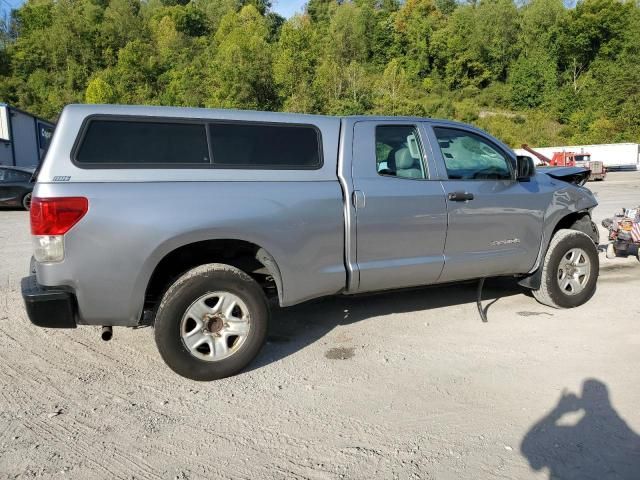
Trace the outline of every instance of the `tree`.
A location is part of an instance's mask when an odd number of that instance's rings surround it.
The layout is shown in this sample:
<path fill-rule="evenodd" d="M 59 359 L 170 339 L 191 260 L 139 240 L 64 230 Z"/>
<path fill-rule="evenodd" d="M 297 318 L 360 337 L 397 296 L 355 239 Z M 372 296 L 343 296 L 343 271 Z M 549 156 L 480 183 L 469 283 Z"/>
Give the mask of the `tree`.
<path fill-rule="evenodd" d="M 440 27 L 441 19 L 441 14 L 433 0 L 407 0 L 395 17 L 395 29 L 400 47 L 400 51 L 405 60 L 405 64 L 410 76 L 417 78 L 422 78 L 430 72 L 433 60 L 432 56 L 433 48 L 431 40 L 434 31 Z"/>
<path fill-rule="evenodd" d="M 512 104 L 517 108 L 530 108 L 540 106 L 553 91 L 555 89 L 557 80 L 556 65 L 552 58 L 543 50 L 533 50 L 527 54 L 523 53 L 511 67 L 509 77 L 509 83 L 511 90 Z"/>
<path fill-rule="evenodd" d="M 517 48 L 518 12 L 512 0 L 482 0 L 477 7 L 474 32 L 471 38 L 472 42 L 479 46 L 481 61 L 488 67 L 493 79 L 502 80 L 506 78 L 509 64 L 516 58 Z"/>
<path fill-rule="evenodd" d="M 311 87 L 317 62 L 317 53 L 315 48 L 316 38 L 309 16 L 298 16 L 294 17 L 284 25 L 278 42 L 273 66 L 275 83 L 279 87 L 280 95 L 284 102 L 284 110 L 308 113 L 314 110 L 314 104 Z"/>
<path fill-rule="evenodd" d="M 331 19 L 327 41 L 327 51 L 338 64 L 345 66 L 353 61 L 362 62 L 367 59 L 367 49 L 366 26 L 362 15 L 361 9 L 354 4 L 350 3 L 346 3 L 339 6 Z"/>
<path fill-rule="evenodd" d="M 409 82 L 406 74 L 398 59 L 392 59 L 385 69 L 383 75 L 377 83 L 375 104 L 377 113 L 388 115 L 397 115 L 402 111 L 401 106 L 405 101 L 408 95 L 409 86 Z"/>
<path fill-rule="evenodd" d="M 330 18 L 332 7 L 334 7 L 338 4 L 336 0 L 309 0 L 306 5 L 306 10 L 308 14 L 311 18 L 313 22 L 322 23 L 327 23 Z"/>
<path fill-rule="evenodd" d="M 527 55 L 531 49 L 540 49 L 544 50 L 552 57 L 557 58 L 558 52 L 558 38 L 561 32 L 567 11 L 564 7 L 562 0 L 534 0 L 524 5 L 520 13 L 518 43 L 521 50 Z"/>
<path fill-rule="evenodd" d="M 476 25 L 476 8 L 471 5 L 465 5 L 456 9 L 443 27 L 434 32 L 432 38 L 432 50 L 434 57 L 433 65 L 448 87 L 452 89 L 463 88 L 469 85 L 480 87 L 486 86 L 489 82 L 491 77 L 488 66 L 484 64 L 481 52 L 481 45 L 476 42 L 474 36 Z"/>
<path fill-rule="evenodd" d="M 106 81 L 101 77 L 96 77 L 90 81 L 87 87 L 85 97 L 86 103 L 99 104 L 107 104 L 115 102 L 118 99 L 114 88 Z"/>
<path fill-rule="evenodd" d="M 625 3 L 614 0 L 584 0 L 577 4 L 575 10 L 569 12 L 563 23 L 559 37 L 560 65 L 566 72 L 568 78 L 576 94 L 580 88 L 580 79 L 588 69 L 589 65 L 598 57 L 614 60 L 622 49 L 630 21 L 638 7 L 634 7 L 632 3 Z"/>
<path fill-rule="evenodd" d="M 272 110 L 277 104 L 272 75 L 271 48 L 267 41 L 269 32 L 264 18 L 252 4 L 244 7 L 237 13 L 229 13 L 222 20 L 215 36 L 216 48 L 210 72 L 210 95 L 206 105 L 216 107 Z"/>
<path fill-rule="evenodd" d="M 140 3 L 136 0 L 111 0 L 105 9 L 99 29 L 100 46 L 103 50 L 109 50 L 110 53 L 115 52 L 122 48 L 129 42 L 137 38 L 144 29 L 143 22 L 139 15 L 140 9 Z"/>

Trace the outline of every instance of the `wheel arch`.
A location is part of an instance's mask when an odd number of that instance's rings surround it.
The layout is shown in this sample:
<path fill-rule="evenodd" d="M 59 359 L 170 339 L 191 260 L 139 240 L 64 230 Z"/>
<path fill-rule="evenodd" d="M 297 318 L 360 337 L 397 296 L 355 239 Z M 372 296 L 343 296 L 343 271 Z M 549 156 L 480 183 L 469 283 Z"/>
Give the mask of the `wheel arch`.
<path fill-rule="evenodd" d="M 572 212 L 559 219 L 554 228 L 552 234 L 549 238 L 549 244 L 552 237 L 561 229 L 567 229 L 580 231 L 588 235 L 596 244 L 598 243 L 597 228 L 595 230 L 595 235 L 593 230 L 591 227 L 591 214 L 589 210 L 581 210 L 583 211 Z"/>
<path fill-rule="evenodd" d="M 145 285 L 144 310 L 155 312 L 156 306 L 169 285 L 187 271 L 199 265 L 210 263 L 219 263 L 231 265 L 245 272 L 257 281 L 261 285 L 267 296 L 277 296 L 279 304 L 282 305 L 284 290 L 281 271 L 274 257 L 263 247 L 253 242 L 247 240 L 234 238 L 222 238 L 192 241 L 174 247 L 161 256 L 154 266 Z"/>
<path fill-rule="evenodd" d="M 597 226 L 594 230 L 590 230 L 591 222 L 591 209 L 584 209 L 577 211 L 570 211 L 561 216 L 552 224 L 553 228 L 547 229 L 550 233 L 544 235 L 534 269 L 526 276 L 521 279 L 518 283 L 522 286 L 533 289 L 539 288 L 541 284 L 543 261 L 552 239 L 557 232 L 562 229 L 568 229 L 580 231 L 589 236 L 598 245 L 598 233 Z"/>

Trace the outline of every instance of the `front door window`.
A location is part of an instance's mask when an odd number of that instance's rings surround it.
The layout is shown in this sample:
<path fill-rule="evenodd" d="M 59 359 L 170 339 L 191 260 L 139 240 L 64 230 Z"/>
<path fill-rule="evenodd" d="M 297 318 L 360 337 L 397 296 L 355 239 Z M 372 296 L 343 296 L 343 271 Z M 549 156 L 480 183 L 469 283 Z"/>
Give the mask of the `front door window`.
<path fill-rule="evenodd" d="M 434 131 L 444 160 L 449 180 L 485 180 L 489 179 L 502 180 L 507 180 L 511 178 L 511 171 L 507 157 L 495 147 L 477 135 L 466 131 L 451 128 L 435 127 Z"/>

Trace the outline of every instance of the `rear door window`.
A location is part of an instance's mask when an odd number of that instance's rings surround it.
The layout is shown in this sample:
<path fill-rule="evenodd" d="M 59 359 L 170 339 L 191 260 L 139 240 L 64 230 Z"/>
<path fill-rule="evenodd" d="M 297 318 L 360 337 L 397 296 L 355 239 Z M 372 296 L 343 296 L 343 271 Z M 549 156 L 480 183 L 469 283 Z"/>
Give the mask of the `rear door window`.
<path fill-rule="evenodd" d="M 319 169 L 322 165 L 322 159 L 320 145 L 320 134 L 316 128 L 308 125 L 287 125 L 239 123 L 213 123 L 209 125 L 209 136 L 211 144 L 214 165 L 223 168 L 290 169 Z"/>
<path fill-rule="evenodd" d="M 418 132 L 416 126 L 392 125 L 376 126 L 376 168 L 379 175 L 384 176 L 394 176 L 399 178 L 416 179 L 427 179 L 427 172 L 423 162 L 423 155 Z"/>
<path fill-rule="evenodd" d="M 146 166 L 156 165 L 169 166 L 196 166 L 209 165 L 210 161 L 205 128 L 204 124 L 181 122 L 167 122 L 94 119 L 89 122 L 75 157 L 76 162 L 85 166 Z"/>

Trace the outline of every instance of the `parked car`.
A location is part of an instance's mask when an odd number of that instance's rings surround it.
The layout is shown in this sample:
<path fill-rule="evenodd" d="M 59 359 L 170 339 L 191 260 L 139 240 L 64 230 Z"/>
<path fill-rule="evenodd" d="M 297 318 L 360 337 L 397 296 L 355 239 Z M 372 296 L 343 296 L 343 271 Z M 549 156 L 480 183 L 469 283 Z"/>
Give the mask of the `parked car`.
<path fill-rule="evenodd" d="M 24 208 L 25 210 L 29 210 L 31 202 L 33 188 L 35 184 L 31 181 L 35 168 L 25 167 L 0 166 L 0 206 L 15 206 Z"/>
<path fill-rule="evenodd" d="M 76 105 L 65 107 L 38 178 L 32 202 L 31 225 L 34 242 L 33 274 L 22 280 L 22 291 L 30 321 L 42 327 L 104 326 L 104 338 L 111 338 L 112 326 L 154 325 L 156 342 L 163 359 L 176 373 L 195 380 L 210 380 L 236 374 L 256 356 L 266 337 L 270 297 L 284 307 L 327 295 L 360 293 L 499 276 L 514 276 L 544 304 L 565 309 L 583 304 L 594 294 L 598 275 L 597 232 L 590 215 L 597 202 L 590 190 L 565 180 L 583 182 L 586 169 L 557 168 L 547 173 L 536 172 L 531 159 L 518 158 L 507 146 L 475 127 L 455 122 L 418 118 L 374 117 L 337 117 L 208 109 Z"/>

